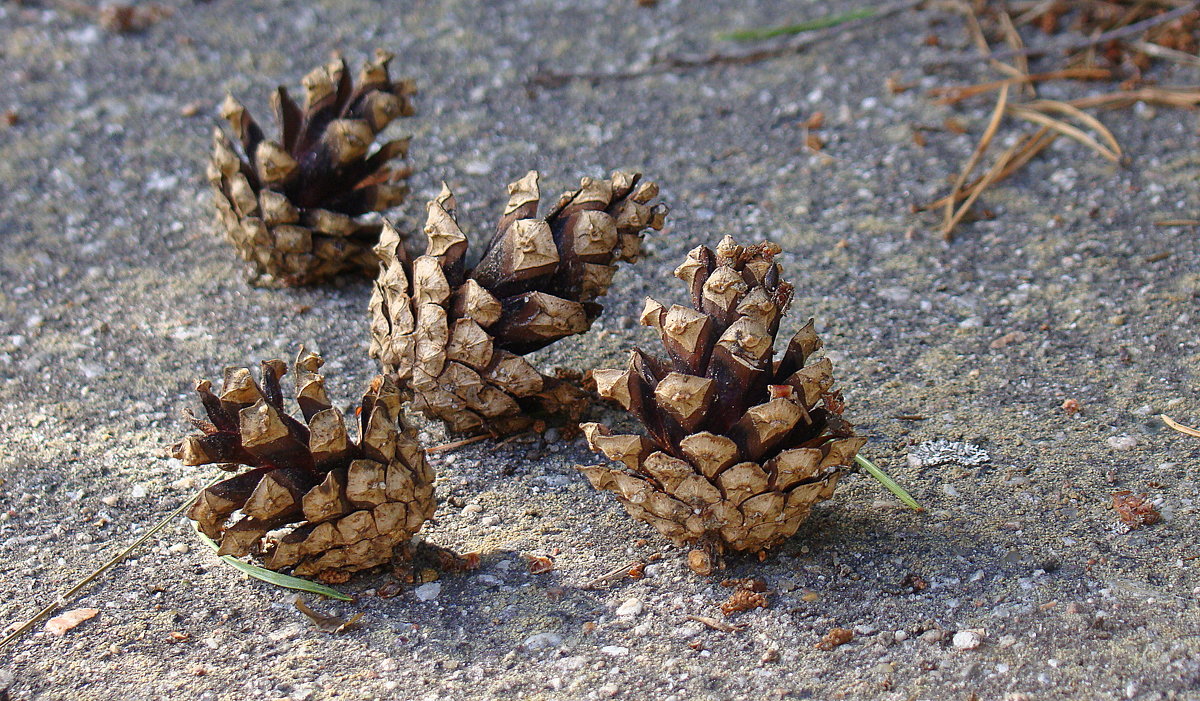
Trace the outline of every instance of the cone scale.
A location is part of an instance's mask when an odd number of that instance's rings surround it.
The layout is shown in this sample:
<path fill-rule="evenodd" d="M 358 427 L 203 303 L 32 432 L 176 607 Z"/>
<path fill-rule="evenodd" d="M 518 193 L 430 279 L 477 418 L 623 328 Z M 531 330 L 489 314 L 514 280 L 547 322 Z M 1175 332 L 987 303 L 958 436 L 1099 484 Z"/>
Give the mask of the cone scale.
<path fill-rule="evenodd" d="M 362 68 L 355 83 L 341 57 L 305 76 L 303 105 L 297 104 L 282 86 L 271 97 L 281 134 L 270 141 L 242 104 L 229 95 L 221 107 L 221 116 L 228 122 L 237 145 L 219 128 L 214 131 L 213 151 L 207 170 L 221 229 L 243 259 L 250 263 L 253 283 L 265 286 L 295 286 L 315 283 L 339 274 L 356 271 L 373 276 L 378 266 L 371 248 L 378 242 L 381 224 L 366 215 L 398 205 L 407 194 L 408 166 L 390 167 L 388 163 L 407 154 L 408 139 L 390 141 L 373 149 L 377 134 L 395 119 L 413 114 L 410 98 L 415 91 L 410 81 L 389 79 L 388 68 L 392 55 L 379 51 Z"/>
<path fill-rule="evenodd" d="M 371 330 L 370 354 L 391 374 L 412 388 L 414 406 L 430 417 L 443 421 L 451 432 L 502 435 L 525 430 L 538 418 L 577 420 L 587 403 L 586 395 L 571 383 L 542 374 L 522 356 L 562 338 L 586 331 L 603 309 L 595 301 L 607 292 L 619 261 L 635 262 L 639 254 L 643 230 L 662 228 L 666 207 L 652 204 L 658 188 L 635 173 L 616 172 L 608 179 L 583 178 L 579 189 L 565 193 L 545 216 L 537 218 L 540 195 L 536 170 L 508 186 L 509 198 L 492 237 L 474 268 L 467 268 L 468 241 L 458 223 L 454 196 L 447 187 L 428 206 L 425 254 L 413 259 L 405 249 L 403 238 L 387 222 L 376 250 L 381 267 L 370 304 Z"/>
<path fill-rule="evenodd" d="M 762 553 L 793 535 L 815 504 L 830 497 L 841 474 L 850 467 L 863 440 L 841 416 L 842 401 L 833 387 L 832 362 L 813 356 L 822 344 L 811 320 L 796 333 L 778 358 L 774 352 L 775 339 L 794 292 L 774 258 L 780 250 L 770 242 L 742 247 L 726 236 L 715 252 L 704 246 L 694 249 L 674 273 L 690 291 L 690 307 L 648 300 L 640 321 L 657 330 L 667 356 L 662 359 L 634 349 L 627 370 L 597 370 L 594 375 L 600 395 L 616 402 L 640 420 L 647 435 L 620 435 L 595 422 L 582 425 L 590 447 L 615 463 L 580 468 L 596 488 L 612 492 L 630 515 L 651 525 L 679 545 L 692 545 L 689 566 L 706 574 L 727 550 Z"/>
<path fill-rule="evenodd" d="M 290 569 L 299 576 L 361 570 L 390 562 L 394 548 L 410 539 L 434 512 L 433 475 L 423 451 L 401 421 L 401 401 L 395 384 L 381 376 L 374 379 L 360 404 L 358 440 L 351 439 L 343 414 L 330 403 L 319 370 L 322 358 L 302 351 L 295 363 L 295 396 L 302 415 L 299 419 L 286 414 L 280 381 L 288 366 L 280 360 L 263 361 L 259 383 L 246 368 L 227 369 L 220 395 L 205 380 L 196 386 L 208 419 L 190 418 L 201 434 L 188 436 L 172 448 L 172 454 L 186 465 L 220 464 L 227 470 L 250 469 L 205 489 L 187 513 L 201 531 L 219 542 L 221 555 L 254 555 L 272 570 Z"/>

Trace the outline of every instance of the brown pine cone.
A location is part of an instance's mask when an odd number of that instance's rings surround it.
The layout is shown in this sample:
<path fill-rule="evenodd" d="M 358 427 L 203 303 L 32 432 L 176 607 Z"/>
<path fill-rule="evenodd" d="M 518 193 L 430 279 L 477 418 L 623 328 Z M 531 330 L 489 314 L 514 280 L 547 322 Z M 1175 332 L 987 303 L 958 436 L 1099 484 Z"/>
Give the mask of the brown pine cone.
<path fill-rule="evenodd" d="M 393 382 L 377 376 L 361 402 L 359 441 L 351 441 L 342 416 L 326 395 L 323 377 L 316 372 L 324 361 L 319 356 L 302 351 L 295 363 L 296 399 L 304 418 L 303 422 L 285 414 L 280 380 L 288 366 L 280 359 L 262 362 L 260 386 L 247 368 L 226 369 L 221 395 L 214 395 L 207 380 L 196 386 L 209 420 L 190 419 L 203 434 L 189 436 L 172 448 L 172 454 L 186 465 L 221 463 L 226 470 L 248 465 L 250 470 L 205 489 L 187 514 L 207 536 L 219 540 L 221 555 L 259 555 L 267 568 L 278 570 L 290 567 L 300 576 L 330 571 L 353 572 L 391 561 L 394 547 L 411 538 L 434 512 L 433 475 L 422 448 L 402 423 L 401 399 Z M 282 537 L 270 533 L 289 526 L 293 529 Z M 239 511 L 237 521 L 227 523 Z"/>
<path fill-rule="evenodd" d="M 408 166 L 389 168 L 389 161 L 407 155 L 408 139 L 390 141 L 371 152 L 377 134 L 395 118 L 414 114 L 410 99 L 415 90 L 411 80 L 391 81 L 387 71 L 392 55 L 378 50 L 374 59 L 364 64 L 355 87 L 344 60 L 339 57 L 304 77 L 305 104 L 302 110 L 280 86 L 271 98 L 282 133 L 278 141 L 267 140 L 258 124 L 231 95 L 220 109 L 240 144 L 239 150 L 219 128 L 214 131 L 213 153 L 207 170 L 221 227 L 242 258 L 252 263 L 254 284 L 269 286 L 308 285 L 351 270 L 374 276 L 378 265 L 371 248 L 378 242 L 381 223 L 362 216 L 395 206 L 407 195 Z"/>
<path fill-rule="evenodd" d="M 700 572 L 725 549 L 762 553 L 794 534 L 815 503 L 830 498 L 840 474 L 850 466 L 864 439 L 855 437 L 851 425 L 842 418 L 841 395 L 833 390 L 832 365 L 828 359 L 812 359 L 821 344 L 811 320 L 794 336 L 780 359 L 773 360 L 773 346 L 782 316 L 793 298 L 793 286 L 781 280 L 781 267 L 773 260 L 780 248 L 767 242 L 743 248 L 727 236 L 714 252 L 703 245 L 693 250 L 674 274 L 689 285 L 692 308 L 648 301 L 641 322 L 658 329 L 669 358 L 661 359 L 634 349 L 628 370 L 599 370 L 594 373 L 600 395 L 618 402 L 641 420 L 649 435 L 612 435 L 607 427 L 593 422 L 582 426 L 592 448 L 623 465 L 580 467 L 595 487 L 613 492 L 631 515 L 650 524 L 678 544 L 693 544 L 699 548 L 688 561 Z"/>
<path fill-rule="evenodd" d="M 644 228 L 661 229 L 666 211 L 663 205 L 651 205 L 658 188 L 635 173 L 615 172 L 609 180 L 584 178 L 579 189 L 565 193 L 544 217 L 536 218 L 540 195 L 536 170 L 509 186 L 509 200 L 493 236 L 473 270 L 466 267 L 467 241 L 456 219 L 454 198 L 447 187 L 428 206 L 426 254 L 411 260 L 397 231 L 386 225 L 376 252 L 382 264 L 371 303 L 371 355 L 413 389 L 415 406 L 432 418 L 442 419 L 451 431 L 502 435 L 526 429 L 536 417 L 561 417 L 576 422 L 587 403 L 586 395 L 572 383 L 543 375 L 521 356 L 567 336 L 585 332 L 603 308 L 594 301 L 608 291 L 619 260 L 636 261 Z"/>

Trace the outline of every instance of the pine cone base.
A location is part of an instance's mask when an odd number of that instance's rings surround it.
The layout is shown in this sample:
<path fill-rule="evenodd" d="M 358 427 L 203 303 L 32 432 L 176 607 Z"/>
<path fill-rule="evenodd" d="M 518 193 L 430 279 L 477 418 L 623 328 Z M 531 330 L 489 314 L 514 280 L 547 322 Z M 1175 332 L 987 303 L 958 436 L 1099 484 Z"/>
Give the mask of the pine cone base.
<path fill-rule="evenodd" d="M 331 571 L 354 572 L 390 562 L 394 548 L 411 538 L 434 512 L 433 474 L 419 445 L 401 424 L 400 396 L 394 383 L 377 376 L 361 403 L 359 441 L 350 440 L 342 414 L 332 406 L 325 392 L 323 377 L 315 373 L 323 361 L 317 355 L 301 353 L 295 364 L 297 401 L 303 413 L 303 422 L 284 413 L 279 381 L 287 366 L 279 360 L 263 362 L 260 385 L 245 368 L 227 370 L 221 395 L 215 395 L 206 380 L 196 386 L 209 420 L 192 419 L 201 434 L 189 436 L 171 450 L 185 465 L 220 464 L 250 466 L 250 470 L 205 489 L 187 513 L 201 531 L 218 542 L 220 555 L 255 555 L 270 570 L 290 569 L 302 577 Z"/>
<path fill-rule="evenodd" d="M 579 467 L 596 488 L 613 493 L 631 516 L 650 524 L 677 544 L 695 545 L 693 569 L 709 571 L 725 549 L 761 553 L 794 535 L 815 504 L 830 498 L 841 474 L 850 467 L 863 441 L 843 418 L 841 395 L 833 390 L 832 362 L 813 356 L 822 344 L 811 320 L 797 332 L 780 358 L 774 360 L 774 340 L 795 290 L 781 278 L 777 247 L 768 242 L 744 248 L 726 236 L 715 252 L 703 246 L 694 249 L 674 273 L 689 286 L 692 308 L 647 301 L 641 322 L 658 330 L 668 357 L 658 358 L 634 349 L 627 370 L 597 370 L 593 374 L 600 395 L 620 404 L 639 419 L 649 435 L 615 435 L 597 422 L 582 425 L 590 447 L 617 464 Z"/>

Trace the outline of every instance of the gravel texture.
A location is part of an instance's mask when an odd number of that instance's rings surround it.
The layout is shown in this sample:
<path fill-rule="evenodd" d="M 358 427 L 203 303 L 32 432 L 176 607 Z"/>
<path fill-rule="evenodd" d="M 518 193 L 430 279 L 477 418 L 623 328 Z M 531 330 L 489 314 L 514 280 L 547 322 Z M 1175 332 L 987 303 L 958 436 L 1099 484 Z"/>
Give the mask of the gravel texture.
<path fill-rule="evenodd" d="M 311 601 L 320 613 L 365 614 L 359 626 L 331 638 L 293 608 L 293 594 L 244 578 L 197 543 L 182 520 L 67 605 L 100 611 L 60 637 L 37 629 L 0 654 L 0 682 L 15 699 L 853 698 L 920 699 L 1196 698 L 1200 688 L 1200 535 L 1195 498 L 1200 441 L 1165 429 L 1157 413 L 1198 424 L 1200 251 L 1195 228 L 1154 226 L 1154 221 L 1200 216 L 1197 120 L 1193 112 L 1134 108 L 1102 114 L 1131 158 L 1118 167 L 1065 139 L 981 200 L 996 217 L 967 224 L 949 247 L 935 235 L 936 219 L 909 210 L 936 197 L 973 147 L 991 109 L 986 98 L 951 108 L 933 104 L 924 89 L 989 77 L 979 68 L 922 72 L 941 52 L 970 49 L 960 18 L 936 7 L 907 13 L 794 57 L 613 82 L 530 89 L 536 70 L 612 70 L 641 65 L 655 53 L 708 50 L 725 28 L 769 25 L 859 6 L 845 2 L 610 0 L 176 2 L 174 15 L 138 35 L 113 35 L 51 4 L 0 2 L 0 113 L 16 112 L 16 124 L 0 123 L 0 611 L 0 621 L 21 621 L 215 476 L 167 458 L 194 380 L 267 357 L 293 357 L 300 342 L 325 354 L 332 394 L 348 404 L 376 370 L 367 353 L 367 281 L 283 292 L 248 288 L 232 251 L 216 234 L 203 172 L 215 107 L 228 89 L 266 116 L 268 89 L 298 79 L 338 48 L 355 64 L 377 46 L 397 52 L 396 71 L 419 81 L 418 115 L 391 129 L 412 132 L 415 197 L 393 214 L 411 230 L 443 178 L 453 186 L 472 232 L 486 231 L 510 181 L 537 166 L 547 193 L 616 168 L 638 168 L 660 184 L 673 213 L 637 268 L 624 268 L 593 332 L 538 353 L 545 367 L 612 367 L 650 335 L 633 322 L 645 295 L 680 302 L 684 292 L 668 274 L 689 248 L 725 235 L 776 240 L 798 290 L 789 329 L 815 315 L 849 403 L 848 416 L 872 439 L 865 451 L 927 505 L 927 514 L 905 511 L 868 476 L 852 475 L 791 541 L 764 561 L 732 558 L 727 576 L 763 578 L 771 606 L 723 616 L 730 589 L 687 571 L 682 553 L 589 486 L 573 466 L 596 460 L 580 441 L 551 434 L 435 455 L 440 507 L 427 539 L 483 555 L 480 569 L 389 598 L 386 572 L 345 583 L 355 603 Z M 910 467 L 908 448 L 930 440 L 966 441 L 988 451 L 988 464 Z M 1159 500 L 1164 522 L 1127 532 L 1109 505 L 1121 488 Z M 823 151 L 805 149 L 804 121 L 824 111 Z M 966 135 L 934 129 L 918 147 L 914 127 L 938 127 L 950 116 L 969 126 Z M 531 575 L 526 555 L 554 556 L 554 571 Z M 1163 82 L 1197 84 L 1196 69 L 1177 68 Z M 640 561 L 644 579 L 600 576 Z M 834 628 L 853 636 L 828 650 L 815 647 Z M 1104 87 L 1049 85 L 1050 98 Z M 894 95 L 883 83 L 890 74 L 917 87 Z"/>

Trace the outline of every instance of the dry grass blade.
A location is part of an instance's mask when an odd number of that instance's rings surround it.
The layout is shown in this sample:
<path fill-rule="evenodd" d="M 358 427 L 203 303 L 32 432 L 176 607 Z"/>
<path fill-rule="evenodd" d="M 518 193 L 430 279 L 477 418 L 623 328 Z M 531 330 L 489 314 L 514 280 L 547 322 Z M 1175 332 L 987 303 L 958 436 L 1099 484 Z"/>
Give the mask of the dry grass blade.
<path fill-rule="evenodd" d="M 1001 87 L 997 102 L 986 129 L 969 160 L 957 179 L 952 190 L 952 194 L 960 192 L 988 148 L 1002 120 L 1008 100 L 1009 87 L 1007 84 Z M 945 204 L 944 220 L 942 232 L 943 239 L 948 241 L 952 239 L 954 227 L 966 212 L 956 214 L 954 208 L 954 196 Z"/>
<path fill-rule="evenodd" d="M 1200 86 L 1182 86 L 1178 87 L 1155 87 L 1113 92 L 1069 101 L 1072 106 L 1083 109 L 1094 107 L 1117 108 L 1124 107 L 1138 102 L 1183 108 L 1193 108 L 1200 104 Z"/>
<path fill-rule="evenodd" d="M 1130 43 L 1131 47 L 1149 56 L 1176 63 L 1200 68 L 1200 58 L 1192 54 L 1163 46 L 1147 41 L 1135 41 Z"/>
<path fill-rule="evenodd" d="M 1022 105 L 1045 112 L 1056 112 L 1070 116 L 1089 127 L 1100 135 L 1108 145 L 1112 152 L 1119 156 L 1123 155 L 1123 151 L 1111 131 L 1098 119 L 1067 102 L 1056 100 L 1040 100 Z"/>
<path fill-rule="evenodd" d="M 1007 9 L 1002 6 L 999 15 L 1001 29 L 1004 33 L 1005 40 L 1011 49 L 1019 51 L 1024 49 L 1025 45 L 1013 22 L 1012 18 Z M 1026 78 L 1030 75 L 1028 59 L 1025 55 L 1019 53 L 1014 56 L 1018 78 Z M 1023 85 L 1029 95 L 1036 95 L 1036 91 L 1032 83 L 1025 81 Z"/>
<path fill-rule="evenodd" d="M 1200 438 L 1200 429 L 1193 428 L 1179 423 L 1174 420 L 1170 417 L 1164 414 L 1160 415 L 1160 417 L 1167 426 L 1181 433 L 1194 437 Z"/>
<path fill-rule="evenodd" d="M 1041 82 L 1060 79 L 1085 80 L 1106 80 L 1112 77 L 1111 70 L 1098 68 L 1073 68 L 1033 74 L 969 85 L 937 88 L 930 90 L 927 94 L 934 97 L 939 97 L 936 104 L 954 104 L 978 95 L 993 91 L 1007 85 Z"/>
<path fill-rule="evenodd" d="M 978 198 L 990 185 L 999 180 L 1001 175 L 1020 147 L 1019 142 L 1005 150 L 993 166 L 984 176 L 975 188 L 971 191 L 957 211 L 946 225 L 942 233 L 945 240 L 952 240 L 954 229 Z"/>
<path fill-rule="evenodd" d="M 1115 152 L 1097 141 L 1079 128 L 1068 123 L 1050 116 L 1039 110 L 1031 108 L 1025 105 L 1009 105 L 1008 112 L 1014 116 L 1044 126 L 1091 148 L 1103 157 L 1117 163 L 1120 159 L 1119 150 Z"/>
<path fill-rule="evenodd" d="M 1059 135 L 1045 127 L 1030 135 L 1025 135 L 1018 143 L 1018 147 L 1015 154 L 993 182 L 998 182 L 1010 176 L 1022 167 L 1030 160 L 1057 139 Z M 967 197 L 983 180 L 983 175 L 968 184 L 960 191 L 953 192 L 926 205 L 913 207 L 916 212 L 934 210 L 943 207 L 949 202 L 957 202 Z"/>
<path fill-rule="evenodd" d="M 1200 226 L 1200 219 L 1168 219 L 1154 222 L 1154 226 L 1167 227 Z"/>

